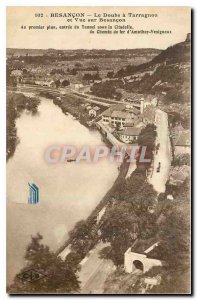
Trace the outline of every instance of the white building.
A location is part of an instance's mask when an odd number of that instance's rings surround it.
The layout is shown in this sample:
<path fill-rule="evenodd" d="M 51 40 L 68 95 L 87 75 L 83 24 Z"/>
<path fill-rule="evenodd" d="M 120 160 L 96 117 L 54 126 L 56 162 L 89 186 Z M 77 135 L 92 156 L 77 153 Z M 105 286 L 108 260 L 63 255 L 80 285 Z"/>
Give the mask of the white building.
<path fill-rule="evenodd" d="M 104 206 L 99 212 L 97 216 L 97 223 L 98 225 L 102 217 L 105 213 L 106 209 L 106 206 Z"/>
<path fill-rule="evenodd" d="M 51 87 L 55 87 L 55 82 L 52 80 L 37 80 L 36 79 L 35 84 L 42 86 Z"/>
<path fill-rule="evenodd" d="M 79 82 L 73 82 L 75 83 L 70 83 L 70 88 L 75 90 L 78 91 L 82 88 L 84 87 L 83 83 Z"/>
<path fill-rule="evenodd" d="M 89 103 L 85 103 L 84 106 L 85 110 L 90 111 L 88 110 L 92 109 L 92 107 Z"/>
<path fill-rule="evenodd" d="M 100 110 L 101 109 L 97 106 L 94 107 L 89 110 L 89 115 L 93 117 L 96 117 L 98 114 Z"/>
<path fill-rule="evenodd" d="M 131 123 L 135 121 L 139 118 L 140 112 L 140 110 L 131 105 L 125 104 L 115 104 L 102 113 L 102 123 L 111 125 L 113 127 L 119 126 L 119 128 L 123 128 L 123 126 L 127 123 Z"/>
<path fill-rule="evenodd" d="M 157 246 L 158 248 L 159 242 L 154 243 L 144 250 L 142 245 L 144 244 L 142 243 L 140 244 L 136 239 L 137 243 L 134 242 L 134 247 L 131 247 L 125 252 L 124 257 L 124 266 L 125 272 L 130 273 L 134 272 L 137 269 L 141 270 L 144 273 L 150 270 L 152 267 L 157 266 L 163 266 L 165 263 L 159 259 L 153 258 L 154 254 L 152 256 L 152 253 Z"/>
<path fill-rule="evenodd" d="M 177 155 L 185 153 L 190 153 L 190 130 L 183 130 L 178 132 L 177 137 L 175 137 L 175 141 L 174 145 L 175 151 L 175 155 Z"/>
<path fill-rule="evenodd" d="M 133 127 L 128 127 L 119 132 L 119 136 L 121 141 L 125 143 L 129 143 L 137 141 L 139 135 L 141 131 L 141 128 Z"/>

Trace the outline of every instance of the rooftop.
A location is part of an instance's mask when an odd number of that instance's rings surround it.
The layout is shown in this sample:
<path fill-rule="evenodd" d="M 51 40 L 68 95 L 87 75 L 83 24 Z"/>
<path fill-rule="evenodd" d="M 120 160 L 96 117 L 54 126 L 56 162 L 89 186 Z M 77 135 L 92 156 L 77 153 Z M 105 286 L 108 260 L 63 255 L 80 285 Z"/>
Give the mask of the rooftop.
<path fill-rule="evenodd" d="M 190 130 L 182 130 L 184 131 L 179 131 L 178 133 L 178 137 L 176 141 L 175 142 L 175 146 L 190 146 Z"/>
<path fill-rule="evenodd" d="M 107 109 L 107 110 L 102 113 L 103 116 L 112 117 L 129 118 L 131 117 L 131 113 L 138 114 L 140 113 L 139 110 L 132 106 L 130 108 L 126 106 L 128 105 L 123 104 L 119 103 L 121 104 L 117 104 L 113 105 Z"/>
<path fill-rule="evenodd" d="M 129 127 L 124 129 L 120 132 L 120 134 L 130 136 L 138 136 L 140 134 L 141 130 L 141 128 L 133 127 Z"/>
<path fill-rule="evenodd" d="M 155 237 L 147 239 L 139 239 L 135 240 L 135 241 L 132 245 L 130 251 L 133 252 L 146 255 L 149 257 L 151 257 L 155 256 L 155 258 L 157 258 L 156 249 L 159 245 L 159 242 L 157 238 Z M 154 256 L 153 254 L 154 252 Z"/>

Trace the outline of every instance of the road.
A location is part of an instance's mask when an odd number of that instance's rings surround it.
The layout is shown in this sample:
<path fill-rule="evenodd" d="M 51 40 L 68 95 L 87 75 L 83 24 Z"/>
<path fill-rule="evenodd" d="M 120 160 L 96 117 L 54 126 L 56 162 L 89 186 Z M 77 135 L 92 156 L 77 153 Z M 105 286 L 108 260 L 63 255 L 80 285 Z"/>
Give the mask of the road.
<path fill-rule="evenodd" d="M 155 113 L 155 123 L 157 127 L 157 132 L 156 145 L 160 143 L 159 150 L 155 153 L 154 157 L 153 170 L 152 176 L 149 179 L 149 181 L 153 186 L 155 190 L 159 193 L 161 193 L 165 192 L 165 185 L 168 179 L 169 175 L 170 168 L 171 162 L 171 147 L 169 135 L 168 124 L 168 117 L 167 113 L 164 112 L 159 109 L 157 109 Z M 156 172 L 160 161 L 161 166 L 160 168 L 160 172 Z"/>
<path fill-rule="evenodd" d="M 79 279 L 81 282 L 81 288 L 80 293 L 85 294 L 101 294 L 103 293 L 104 283 L 107 278 L 111 272 L 112 273 L 115 269 L 115 267 L 111 260 L 103 259 L 99 257 L 99 252 L 104 248 L 108 246 L 109 246 L 109 244 L 105 244 L 101 242 L 97 244 L 97 245 L 91 252 L 90 250 L 89 256 L 82 260 L 81 265 L 81 269 L 78 275 L 79 275 Z"/>

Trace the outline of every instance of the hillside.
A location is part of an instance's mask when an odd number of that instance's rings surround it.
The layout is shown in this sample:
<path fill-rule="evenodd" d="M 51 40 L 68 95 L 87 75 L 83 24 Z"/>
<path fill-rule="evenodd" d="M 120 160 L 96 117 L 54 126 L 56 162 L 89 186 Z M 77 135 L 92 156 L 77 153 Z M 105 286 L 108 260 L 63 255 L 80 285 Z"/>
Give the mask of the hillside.
<path fill-rule="evenodd" d="M 168 64 L 185 63 L 189 63 L 190 61 L 190 49 L 191 43 L 190 38 L 190 34 L 188 34 L 185 41 L 182 42 L 169 47 L 165 50 L 162 51 L 150 61 L 151 62 L 141 64 L 137 66 L 129 65 L 124 68 L 121 68 L 114 77 L 123 77 L 131 75 L 133 75 L 137 72 L 143 72 L 154 69 L 158 64 L 164 64 L 162 63 Z"/>
<path fill-rule="evenodd" d="M 149 94 L 156 95 L 158 98 L 160 107 L 168 112 L 176 112 L 177 121 L 181 121 L 184 127 L 189 128 L 190 108 L 190 76 L 191 72 L 190 51 L 190 35 L 188 34 L 185 41 L 174 45 L 161 52 L 161 53 L 153 58 L 150 62 L 138 65 L 129 65 L 121 69 L 113 76 L 118 79 L 109 83 L 110 87 L 119 88 L 123 88 L 127 93 L 144 94 Z M 123 86 L 122 78 L 124 78 L 124 84 Z M 117 81 L 119 81 L 119 85 L 117 85 Z M 114 90 L 113 94 L 115 94 Z"/>

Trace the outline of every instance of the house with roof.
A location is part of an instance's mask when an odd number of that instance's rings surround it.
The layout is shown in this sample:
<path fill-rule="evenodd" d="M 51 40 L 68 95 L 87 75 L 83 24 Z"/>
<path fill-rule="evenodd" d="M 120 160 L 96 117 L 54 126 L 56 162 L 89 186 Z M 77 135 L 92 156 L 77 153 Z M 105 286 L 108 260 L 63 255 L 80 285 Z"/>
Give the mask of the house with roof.
<path fill-rule="evenodd" d="M 137 119 L 139 118 L 140 111 L 133 106 L 129 104 L 115 104 L 110 107 L 105 111 L 102 114 L 102 123 L 111 125 L 112 127 L 116 127 L 123 128 L 123 126 L 127 123 L 132 122 Z"/>
<path fill-rule="evenodd" d="M 120 140 L 125 143 L 129 143 L 136 142 L 141 131 L 141 128 L 135 127 L 127 127 L 117 133 L 119 134 L 119 136 Z"/>
<path fill-rule="evenodd" d="M 132 273 L 136 271 L 136 269 L 142 271 L 140 272 L 145 273 L 148 271 L 153 267 L 157 266 L 161 266 L 165 265 L 165 262 L 161 260 L 161 259 L 157 257 L 157 249 L 159 246 L 159 241 L 158 241 L 154 238 L 144 240 L 140 239 L 136 239 L 131 247 L 127 249 L 127 250 L 124 255 L 124 268 L 126 273 Z"/>
<path fill-rule="evenodd" d="M 95 106 L 89 110 L 89 115 L 92 117 L 96 117 L 98 114 L 100 110 L 101 109 L 97 106 Z"/>
<path fill-rule="evenodd" d="M 92 105 L 91 107 L 90 102 L 89 104 L 88 102 L 84 104 L 84 106 L 85 110 L 90 111 L 92 109 Z"/>
<path fill-rule="evenodd" d="M 70 84 L 70 88 L 76 90 L 76 91 L 80 91 L 80 88 L 81 90 L 84 86 L 85 85 L 81 82 L 77 80 L 72 80 L 72 82 Z"/>
<path fill-rule="evenodd" d="M 176 137 L 175 135 L 173 140 L 174 144 L 174 154 L 177 155 L 185 153 L 190 153 L 190 145 L 191 147 L 190 138 L 190 130 L 187 130 L 183 129 L 178 131 Z"/>

